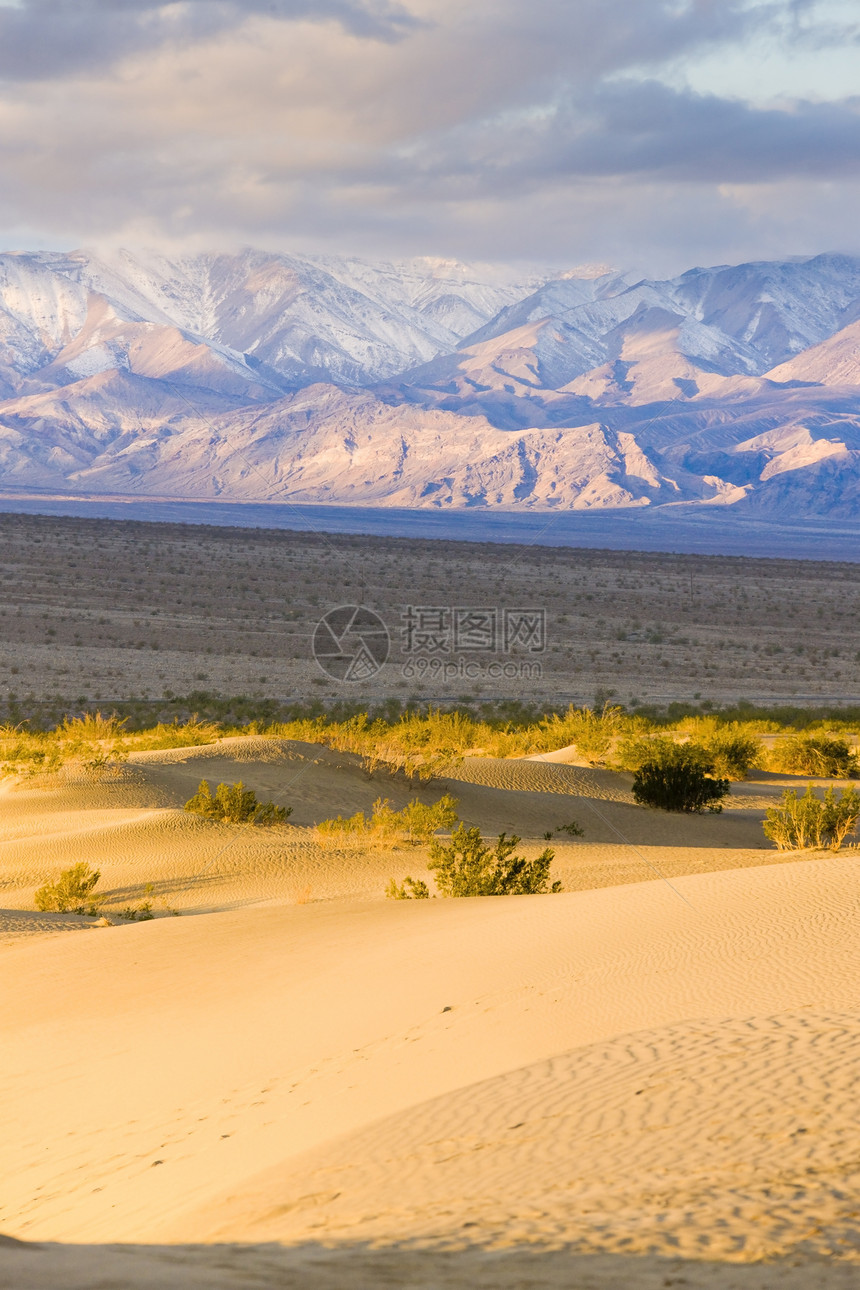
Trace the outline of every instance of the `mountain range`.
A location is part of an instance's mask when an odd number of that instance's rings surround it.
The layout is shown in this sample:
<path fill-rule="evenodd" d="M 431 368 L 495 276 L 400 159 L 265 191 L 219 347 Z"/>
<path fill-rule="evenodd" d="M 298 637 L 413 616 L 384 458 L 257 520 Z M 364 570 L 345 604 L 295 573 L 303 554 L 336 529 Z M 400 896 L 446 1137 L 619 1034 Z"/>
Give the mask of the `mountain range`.
<path fill-rule="evenodd" d="M 8 253 L 0 256 L 0 491 L 195 499 L 325 502 L 371 506 L 605 510 L 617 507 L 720 507 L 763 518 L 860 516 L 860 258 L 831 254 L 791 260 L 693 269 L 669 280 L 644 280 L 600 266 L 556 272 L 428 259 L 372 263 L 354 258 L 273 254 L 248 250 L 234 255 Z"/>

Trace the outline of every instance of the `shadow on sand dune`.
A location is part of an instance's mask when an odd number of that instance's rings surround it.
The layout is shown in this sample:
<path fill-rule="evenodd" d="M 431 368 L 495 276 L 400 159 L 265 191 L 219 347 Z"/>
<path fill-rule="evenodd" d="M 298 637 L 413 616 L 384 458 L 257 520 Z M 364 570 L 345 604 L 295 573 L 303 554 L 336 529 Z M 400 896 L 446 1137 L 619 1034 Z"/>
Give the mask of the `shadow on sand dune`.
<path fill-rule="evenodd" d="M 777 1290 L 846 1290 L 857 1285 L 857 1264 L 725 1263 L 649 1256 L 585 1254 L 562 1250 L 464 1248 L 460 1250 L 387 1246 L 306 1244 L 295 1248 L 269 1244 L 176 1245 L 172 1246 L 28 1244 L 0 1236 L 0 1290 L 186 1290 L 249 1290 L 253 1287 L 276 1287 L 280 1290 L 380 1290 L 383 1286 L 418 1290 L 472 1290 L 660 1290 L 671 1285 L 696 1290 Z"/>

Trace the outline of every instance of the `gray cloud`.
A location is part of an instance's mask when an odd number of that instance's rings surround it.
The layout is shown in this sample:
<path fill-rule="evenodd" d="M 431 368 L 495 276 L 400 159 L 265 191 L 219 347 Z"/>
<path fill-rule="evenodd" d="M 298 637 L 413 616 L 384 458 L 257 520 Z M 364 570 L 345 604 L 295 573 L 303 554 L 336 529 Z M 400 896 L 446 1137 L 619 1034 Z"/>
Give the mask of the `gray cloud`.
<path fill-rule="evenodd" d="M 256 13 L 281 20 L 310 19 L 316 21 L 334 20 L 351 32 L 374 39 L 391 39 L 414 27 L 415 19 L 398 5 L 370 0 L 183 0 L 182 4 L 167 6 L 160 0 L 24 0 L 16 6 L 0 5 L 0 77 L 12 80 L 28 80 L 67 75 L 108 65 L 119 58 L 173 42 L 192 42 L 239 25 Z"/>
<path fill-rule="evenodd" d="M 382 0 L 193 0 L 166 6 L 147 0 L 31 0 L 18 8 L 0 7 L 0 70 L 14 65 L 15 82 L 0 86 L 0 223 L 19 244 L 30 239 L 238 242 L 471 255 L 642 258 L 663 265 L 662 256 L 728 259 L 736 255 L 860 247 L 853 210 L 860 161 L 860 101 L 783 103 L 764 107 L 669 86 L 657 79 L 665 68 L 690 65 L 700 51 L 737 48 L 757 33 L 776 41 L 822 41 L 811 1 L 686 0 L 403 0 L 402 7 Z"/>
<path fill-rule="evenodd" d="M 409 163 L 413 183 L 425 193 L 443 186 L 448 195 L 507 191 L 518 184 L 540 185 L 557 177 L 612 177 L 656 179 L 717 184 L 770 182 L 802 177 L 841 179 L 860 175 L 860 96 L 839 102 L 796 102 L 783 108 L 758 108 L 739 101 L 675 90 L 654 81 L 594 86 L 586 94 L 570 95 L 535 120 L 486 121 L 429 139 L 412 151 Z M 381 183 L 405 178 L 402 159 L 392 159 L 378 172 Z"/>

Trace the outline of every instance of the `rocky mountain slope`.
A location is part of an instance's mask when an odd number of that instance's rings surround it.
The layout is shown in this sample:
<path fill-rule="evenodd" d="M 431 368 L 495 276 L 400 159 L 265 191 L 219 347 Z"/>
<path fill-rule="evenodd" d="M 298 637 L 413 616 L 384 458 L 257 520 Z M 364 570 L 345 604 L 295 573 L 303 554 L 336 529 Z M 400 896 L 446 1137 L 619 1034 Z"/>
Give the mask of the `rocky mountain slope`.
<path fill-rule="evenodd" d="M 427 260 L 374 265 L 353 259 L 244 253 L 233 256 L 7 254 L 0 257 L 0 490 L 251 500 L 294 500 L 412 507 L 593 508 L 718 505 L 766 515 L 854 517 L 860 511 L 860 259 L 830 254 L 791 262 L 694 269 L 669 281 L 636 281 L 600 267 L 559 275 Z"/>

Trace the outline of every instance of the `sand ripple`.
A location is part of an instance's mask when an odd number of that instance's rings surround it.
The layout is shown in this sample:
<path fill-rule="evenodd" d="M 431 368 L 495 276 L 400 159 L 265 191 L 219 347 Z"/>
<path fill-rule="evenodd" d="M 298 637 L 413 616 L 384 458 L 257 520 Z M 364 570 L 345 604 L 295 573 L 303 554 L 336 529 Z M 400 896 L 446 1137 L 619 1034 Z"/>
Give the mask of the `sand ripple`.
<path fill-rule="evenodd" d="M 640 1252 L 745 1261 L 785 1256 L 860 1261 L 856 1116 L 856 1074 L 860 1057 L 860 1018 L 842 1015 L 784 1014 L 715 1023 L 699 1022 L 616 1038 L 461 1090 L 331 1146 L 284 1185 L 297 1199 L 269 1219 L 295 1239 L 323 1226 L 330 1236 L 368 1242 L 391 1236 L 456 1244 L 473 1225 L 490 1245 L 544 1242 L 599 1253 Z"/>
<path fill-rule="evenodd" d="M 467 757 L 448 777 L 453 780 L 507 790 L 564 794 L 632 804 L 634 800 L 630 788 L 632 776 L 625 773 L 603 769 L 535 761 L 530 759 L 512 759 Z"/>

